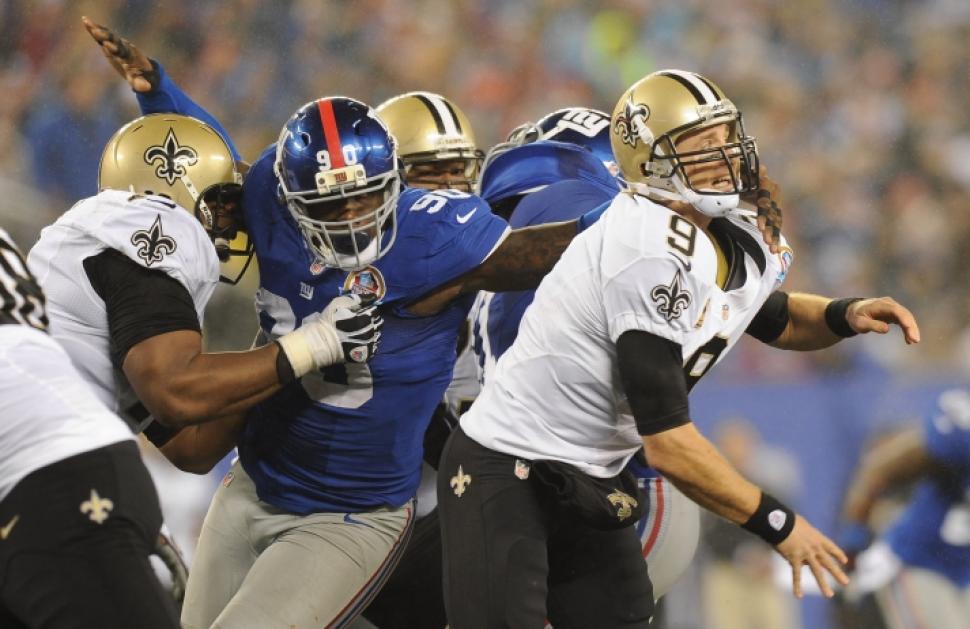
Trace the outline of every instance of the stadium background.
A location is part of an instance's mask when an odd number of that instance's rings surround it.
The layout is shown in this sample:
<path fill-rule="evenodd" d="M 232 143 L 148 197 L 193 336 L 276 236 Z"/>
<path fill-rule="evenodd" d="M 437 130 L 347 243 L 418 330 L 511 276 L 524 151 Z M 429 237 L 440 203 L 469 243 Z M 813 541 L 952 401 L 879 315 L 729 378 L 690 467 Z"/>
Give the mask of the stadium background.
<path fill-rule="evenodd" d="M 900 336 L 857 339 L 813 356 L 781 353 L 745 340 L 695 392 L 692 414 L 708 433 L 726 416 L 747 416 L 768 443 L 793 455 L 801 475 L 796 507 L 831 534 L 846 480 L 868 434 L 926 412 L 942 387 L 966 381 L 970 366 L 967 271 L 970 260 L 970 218 L 965 194 L 970 181 L 970 117 L 966 115 L 970 58 L 970 4 L 960 0 L 836 0 L 614 1 L 554 0 L 388 0 L 259 2 L 0 0 L 0 221 L 26 249 L 45 226 L 81 197 L 93 194 L 100 151 L 113 130 L 138 113 L 126 86 L 110 69 L 78 21 L 82 13 L 116 29 L 163 62 L 172 77 L 225 124 L 244 156 L 252 160 L 299 105 L 318 96 L 342 94 L 374 104 L 405 90 L 426 89 L 443 93 L 467 111 L 483 149 L 500 140 L 511 127 L 569 104 L 611 110 L 622 90 L 646 73 L 666 66 L 694 70 L 713 78 L 742 108 L 748 130 L 758 138 L 762 159 L 786 193 L 785 230 L 796 252 L 787 288 L 833 295 L 892 295 L 916 312 L 924 335 L 919 347 L 905 347 Z M 255 277 L 251 272 L 246 287 L 219 290 L 207 327 L 211 348 L 241 348 L 248 344 L 255 327 L 250 298 Z M 216 480 L 188 478 L 155 465 L 166 508 L 188 547 Z M 802 606 L 805 628 L 829 627 L 827 604 L 812 599 Z"/>

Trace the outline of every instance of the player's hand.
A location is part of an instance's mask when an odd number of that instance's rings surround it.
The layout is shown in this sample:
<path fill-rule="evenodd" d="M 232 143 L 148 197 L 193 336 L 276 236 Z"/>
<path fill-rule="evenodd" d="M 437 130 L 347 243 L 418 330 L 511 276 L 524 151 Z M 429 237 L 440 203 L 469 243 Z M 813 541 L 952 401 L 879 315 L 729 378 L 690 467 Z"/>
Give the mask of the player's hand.
<path fill-rule="evenodd" d="M 320 313 L 307 317 L 299 328 L 281 337 L 277 341 L 290 363 L 296 377 L 300 377 L 314 370 L 321 369 L 337 363 L 366 363 L 376 354 L 381 336 L 383 320 L 372 297 L 365 299 L 358 295 L 344 295 L 336 298 Z"/>
<path fill-rule="evenodd" d="M 781 253 L 780 239 L 783 220 L 781 206 L 781 193 L 779 185 L 767 175 L 767 168 L 763 165 L 759 165 L 759 190 L 748 192 L 742 195 L 742 200 L 755 205 L 757 212 L 757 225 L 763 236 L 764 242 L 769 245 L 771 253 Z"/>
<path fill-rule="evenodd" d="M 801 574 L 803 565 L 808 565 L 825 597 L 831 598 L 834 594 L 824 573 L 829 573 L 843 586 L 848 584 L 849 580 L 841 566 L 847 563 L 847 557 L 839 547 L 800 516 L 796 514 L 796 521 L 793 530 L 786 539 L 774 548 L 792 565 L 793 590 L 796 597 L 802 598 Z"/>
<path fill-rule="evenodd" d="M 920 342 L 920 332 L 914 316 L 908 309 L 897 303 L 892 297 L 885 297 L 865 299 L 852 303 L 846 311 L 846 321 L 853 330 L 859 333 L 865 333 L 874 332 L 880 334 L 888 333 L 892 324 L 898 325 L 902 330 L 907 344 L 914 344 Z"/>
<path fill-rule="evenodd" d="M 321 318 L 332 325 L 336 331 L 342 347 L 343 362 L 364 363 L 368 361 L 376 354 L 381 336 L 383 321 L 372 296 L 361 297 L 360 295 L 351 294 L 335 298 L 321 314 Z"/>
<path fill-rule="evenodd" d="M 171 575 L 172 582 L 171 593 L 176 602 L 180 605 L 184 599 L 188 577 L 188 566 L 180 550 L 176 544 L 167 526 L 163 523 L 153 554 L 159 557 L 167 567 Z"/>
<path fill-rule="evenodd" d="M 83 16 L 81 20 L 88 32 L 100 47 L 102 52 L 112 66 L 129 84 L 136 93 L 148 93 L 157 88 L 159 77 L 147 56 L 128 40 L 117 35 L 107 27 L 94 23 L 88 16 Z"/>

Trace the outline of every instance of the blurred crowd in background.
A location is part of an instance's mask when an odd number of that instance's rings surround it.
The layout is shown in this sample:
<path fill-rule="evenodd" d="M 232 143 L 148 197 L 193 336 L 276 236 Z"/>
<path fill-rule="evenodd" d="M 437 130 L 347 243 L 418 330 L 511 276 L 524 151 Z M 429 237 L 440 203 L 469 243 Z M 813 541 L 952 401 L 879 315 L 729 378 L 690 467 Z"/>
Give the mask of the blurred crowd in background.
<path fill-rule="evenodd" d="M 97 164 L 105 142 L 119 126 L 139 113 L 127 86 L 107 64 L 79 21 L 84 14 L 124 35 L 161 62 L 177 83 L 225 124 L 244 157 L 250 160 L 275 139 L 288 116 L 304 102 L 326 95 L 348 95 L 375 105 L 396 94 L 417 89 L 441 92 L 466 110 L 482 149 L 502 140 L 511 128 L 565 106 L 588 106 L 610 111 L 624 89 L 649 72 L 666 67 L 697 71 L 716 81 L 743 111 L 747 130 L 758 138 L 762 160 L 785 191 L 785 230 L 796 256 L 786 288 L 840 296 L 892 295 L 918 315 L 924 339 L 918 348 L 906 348 L 901 339 L 864 338 L 812 356 L 774 352 L 756 343 L 744 342 L 712 377 L 721 386 L 739 380 L 806 382 L 833 374 L 964 378 L 970 374 L 970 213 L 966 194 L 970 187 L 970 4 L 964 0 L 677 0 L 302 0 L 193 2 L 189 0 L 0 0 L 0 222 L 28 249 L 41 230 L 78 199 L 96 193 Z M 245 347 L 255 329 L 251 303 L 253 277 L 242 289 L 217 295 L 216 325 L 207 330 L 216 347 Z M 205 508 L 206 488 L 187 522 L 197 522 Z M 832 512 L 841 497 L 832 495 L 820 509 Z M 834 487 L 847 472 L 832 472 Z"/>
<path fill-rule="evenodd" d="M 965 206 L 970 177 L 970 118 L 966 114 L 970 58 L 970 4 L 959 0 L 799 0 L 660 1 L 656 0 L 475 0 L 301 0 L 209 2 L 182 0 L 0 1 L 0 215 L 29 246 L 39 229 L 75 201 L 95 191 L 96 164 L 106 138 L 137 111 L 124 83 L 110 70 L 78 21 L 82 13 L 116 29 L 162 61 L 174 79 L 224 123 L 245 156 L 251 159 L 275 139 L 285 119 L 304 102 L 323 95 L 346 94 L 374 105 L 402 91 L 425 89 L 443 93 L 467 111 L 483 148 L 500 141 L 513 126 L 564 106 L 582 105 L 611 110 L 622 90 L 646 73 L 666 66 L 698 71 L 714 79 L 742 107 L 749 131 L 758 137 L 763 159 L 786 193 L 786 227 L 797 257 L 788 287 L 841 295 L 892 294 L 918 314 L 924 329 L 921 351 L 902 353 L 898 344 L 860 342 L 863 356 L 832 352 L 823 358 L 778 359 L 749 345 L 745 364 L 758 375 L 800 375 L 816 369 L 847 368 L 861 358 L 893 372 L 970 369 L 970 335 L 967 331 L 968 292 L 963 271 L 970 262 L 970 215 Z"/>

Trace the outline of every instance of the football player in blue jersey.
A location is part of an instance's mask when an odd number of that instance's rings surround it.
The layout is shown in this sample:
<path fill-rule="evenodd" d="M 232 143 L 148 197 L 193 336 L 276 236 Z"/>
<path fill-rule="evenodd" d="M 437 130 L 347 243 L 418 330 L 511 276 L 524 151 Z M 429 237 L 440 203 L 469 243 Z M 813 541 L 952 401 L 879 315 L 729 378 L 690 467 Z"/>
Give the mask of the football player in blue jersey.
<path fill-rule="evenodd" d="M 478 389 L 476 360 L 470 345 L 470 322 L 466 319 L 459 331 L 456 360 L 452 379 L 442 402 L 437 405 L 423 439 L 424 453 L 421 482 L 416 493 L 415 521 L 411 537 L 397 567 L 373 601 L 362 614 L 365 619 L 383 629 L 403 629 L 413 627 L 443 627 L 447 624 L 441 585 L 441 548 L 435 491 L 435 477 L 438 457 L 451 428 L 457 421 L 461 400 L 472 400 Z M 405 167 L 405 179 L 408 186 L 433 190 L 450 188 L 470 192 L 476 185 L 484 154 L 478 147 L 470 120 L 455 103 L 439 94 L 428 92 L 409 92 L 391 98 L 376 107 L 376 111 L 397 141 L 399 155 Z"/>
<path fill-rule="evenodd" d="M 953 629 L 965 627 L 970 615 L 970 391 L 950 389 L 939 398 L 939 410 L 926 418 L 920 426 L 909 428 L 877 444 L 863 459 L 850 484 L 843 513 L 846 525 L 841 538 L 848 552 L 855 553 L 870 545 L 872 537 L 868 522 L 877 499 L 887 491 L 918 482 L 914 496 L 909 504 L 874 544 L 856 558 L 855 585 L 847 594 L 854 599 L 873 592 L 886 629 L 918 627 Z"/>
<path fill-rule="evenodd" d="M 245 178 L 242 201 L 247 229 L 255 247 L 262 282 L 257 297 L 261 330 L 266 339 L 276 339 L 340 293 L 370 294 L 382 304 L 384 323 L 381 352 L 369 363 L 311 373 L 255 408 L 239 442 L 240 457 L 215 496 L 202 531 L 182 615 L 185 627 L 234 626 L 343 626 L 361 612 L 389 575 L 403 550 L 413 522 L 413 497 L 419 480 L 423 432 L 451 377 L 458 331 L 477 291 L 535 287 L 577 231 L 575 222 L 514 232 L 479 198 L 453 188 L 433 191 L 403 187 L 395 141 L 372 109 L 357 100 L 337 97 L 319 99 L 299 108 L 282 129 L 279 140 L 256 159 Z M 143 112 L 182 112 L 218 124 L 174 85 L 161 67 L 106 30 L 86 20 L 85 25 L 137 93 Z"/>

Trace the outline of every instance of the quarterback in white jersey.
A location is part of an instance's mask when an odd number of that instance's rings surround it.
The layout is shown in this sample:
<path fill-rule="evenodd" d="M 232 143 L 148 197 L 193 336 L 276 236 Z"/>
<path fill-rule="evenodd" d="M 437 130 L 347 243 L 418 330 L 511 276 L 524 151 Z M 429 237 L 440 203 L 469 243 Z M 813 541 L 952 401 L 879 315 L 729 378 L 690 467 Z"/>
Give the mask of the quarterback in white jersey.
<path fill-rule="evenodd" d="M 541 626 L 546 617 L 557 627 L 647 627 L 655 604 L 633 524 L 641 515 L 631 476 L 622 469 L 640 446 L 648 463 L 699 504 L 761 536 L 792 564 L 795 594 L 801 597 L 800 566 L 809 565 L 824 594 L 832 596 L 824 571 L 845 584 L 843 552 L 796 513 L 743 478 L 690 423 L 687 392 L 745 332 L 778 347 L 796 349 L 822 348 L 861 331 L 886 331 L 890 321 L 903 327 L 908 342 L 919 341 L 912 314 L 891 300 L 835 300 L 776 291 L 792 259 L 783 241 L 776 252 L 762 242 L 759 226 L 739 208 L 742 196 L 758 190 L 759 163 L 754 139 L 745 134 L 740 113 L 714 84 L 697 74 L 671 70 L 651 74 L 635 84 L 621 97 L 611 120 L 611 145 L 631 192 L 616 196 L 595 225 L 577 237 L 538 289 L 511 348 L 499 359 L 492 377 L 447 444 L 441 460 L 438 490 L 444 552 L 446 606 L 451 627 Z"/>
<path fill-rule="evenodd" d="M 544 280 L 522 320 L 517 340 L 498 362 L 495 373 L 461 423 L 466 434 L 484 446 L 528 459 L 548 459 L 571 462 L 593 477 L 615 477 L 642 445 L 620 378 L 616 378 L 617 339 L 629 329 L 642 330 L 667 339 L 681 346 L 689 386 L 707 372 L 743 334 L 769 295 L 777 288 L 786 271 L 782 257 L 768 252 L 755 225 L 739 213 L 711 224 L 718 236 L 737 245 L 744 258 L 732 270 L 731 284 L 718 285 L 719 255 L 711 236 L 677 213 L 635 193 L 620 193 L 599 221 L 576 238 L 552 273 Z"/>
<path fill-rule="evenodd" d="M 49 335 L 44 296 L 6 232 L 0 228 L 0 625 L 21 627 L 132 626 L 159 628 L 178 627 L 175 609 L 149 565 L 149 555 L 161 525 L 161 514 L 153 483 L 144 466 L 130 430 L 94 394 L 73 366 L 63 348 Z"/>

